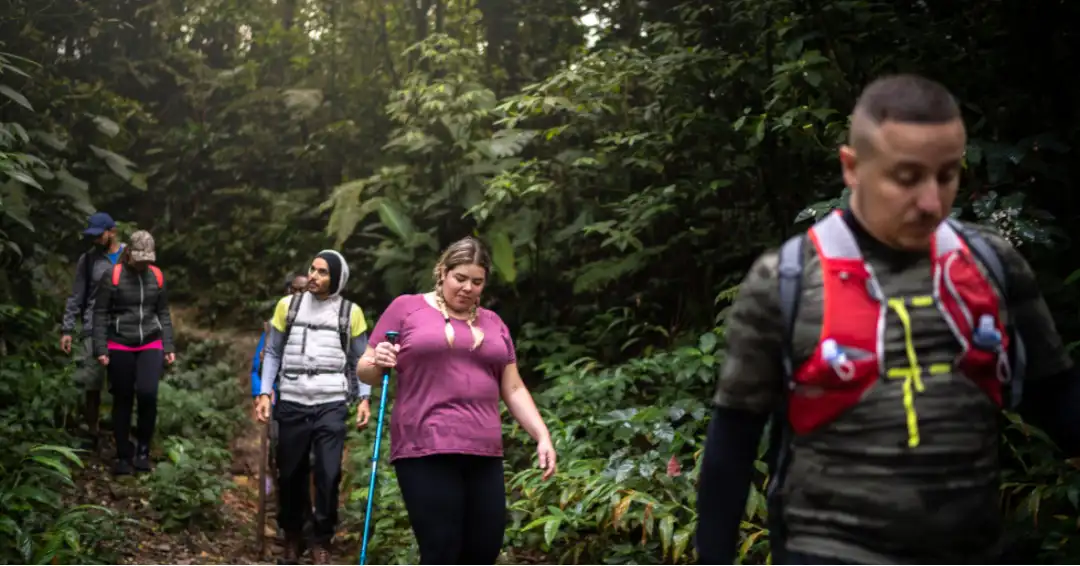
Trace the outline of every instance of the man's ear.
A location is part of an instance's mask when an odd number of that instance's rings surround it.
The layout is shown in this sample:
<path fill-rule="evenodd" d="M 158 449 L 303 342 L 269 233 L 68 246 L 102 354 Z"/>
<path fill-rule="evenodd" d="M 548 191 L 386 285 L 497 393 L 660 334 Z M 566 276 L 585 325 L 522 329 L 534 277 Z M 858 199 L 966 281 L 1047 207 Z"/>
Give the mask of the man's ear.
<path fill-rule="evenodd" d="M 842 174 L 844 181 L 846 187 L 855 190 L 857 186 L 857 182 L 856 169 L 858 162 L 856 151 L 852 146 L 846 144 L 841 146 L 838 153 L 842 169 Z"/>

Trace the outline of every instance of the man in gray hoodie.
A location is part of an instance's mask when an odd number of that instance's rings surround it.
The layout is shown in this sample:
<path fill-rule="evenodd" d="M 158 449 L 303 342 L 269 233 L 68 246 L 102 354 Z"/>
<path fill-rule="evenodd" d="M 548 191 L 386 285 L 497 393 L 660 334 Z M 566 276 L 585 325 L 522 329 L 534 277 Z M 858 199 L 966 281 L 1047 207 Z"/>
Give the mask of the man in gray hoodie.
<path fill-rule="evenodd" d="M 98 446 L 98 424 L 102 389 L 105 379 L 105 368 L 96 362 L 92 353 L 91 337 L 94 301 L 101 276 L 116 264 L 124 246 L 118 239 L 115 221 L 106 212 L 98 212 L 89 217 L 87 228 L 82 232 L 84 239 L 92 243 L 93 247 L 78 258 L 71 295 L 67 299 L 62 322 L 60 347 L 67 355 L 72 353 L 77 318 L 82 318 L 82 330 L 79 336 L 78 345 L 74 348 L 77 367 L 74 379 L 84 392 L 84 415 L 88 438 L 84 448 L 95 451 Z"/>
<path fill-rule="evenodd" d="M 267 336 L 256 414 L 261 422 L 268 422 L 271 411 L 270 396 L 276 384 L 278 399 L 274 409 L 278 427 L 278 462 L 279 484 L 278 524 L 285 533 L 285 552 L 281 563 L 295 564 L 300 554 L 305 505 L 310 505 L 304 483 L 309 480 L 309 453 L 314 452 L 315 502 L 313 521 L 313 556 L 315 564 L 329 564 L 329 548 L 338 520 L 338 496 L 349 403 L 358 398 L 357 426 L 365 427 L 370 416 L 369 400 L 370 386 L 360 383 L 352 369 L 367 346 L 366 323 L 362 310 L 340 296 L 348 281 L 349 271 L 344 258 L 337 251 L 325 250 L 316 256 L 309 269 L 308 290 L 301 294 L 283 297 L 277 304 Z"/>

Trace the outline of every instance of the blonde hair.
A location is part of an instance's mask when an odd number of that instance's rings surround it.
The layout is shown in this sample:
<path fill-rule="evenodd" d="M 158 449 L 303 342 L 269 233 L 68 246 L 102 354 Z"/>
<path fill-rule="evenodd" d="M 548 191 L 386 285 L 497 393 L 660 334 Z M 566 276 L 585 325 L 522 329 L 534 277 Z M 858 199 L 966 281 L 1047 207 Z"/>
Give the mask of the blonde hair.
<path fill-rule="evenodd" d="M 483 268 L 486 274 L 490 272 L 491 260 L 487 251 L 480 241 L 471 237 L 466 237 L 451 244 L 443 253 L 433 270 L 435 285 L 434 293 L 436 306 L 444 317 L 446 338 L 449 346 L 453 347 L 455 334 L 442 288 L 443 280 L 446 274 L 456 267 L 463 265 L 477 265 Z M 467 322 L 473 337 L 473 343 L 471 350 L 478 348 L 483 343 L 484 333 L 475 325 L 478 315 L 478 304 L 473 304 Z"/>

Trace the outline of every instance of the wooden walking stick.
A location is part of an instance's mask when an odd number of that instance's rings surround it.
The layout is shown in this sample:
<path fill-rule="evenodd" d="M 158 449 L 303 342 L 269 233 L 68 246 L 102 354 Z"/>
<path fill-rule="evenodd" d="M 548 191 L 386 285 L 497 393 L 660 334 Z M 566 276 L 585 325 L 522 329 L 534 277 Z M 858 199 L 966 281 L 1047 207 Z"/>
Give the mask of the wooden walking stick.
<path fill-rule="evenodd" d="M 259 557 L 265 556 L 265 537 L 268 490 L 268 479 L 269 439 L 269 423 L 265 423 L 259 426 L 260 438 L 260 454 L 257 480 L 259 493 L 256 531 L 256 537 Z"/>

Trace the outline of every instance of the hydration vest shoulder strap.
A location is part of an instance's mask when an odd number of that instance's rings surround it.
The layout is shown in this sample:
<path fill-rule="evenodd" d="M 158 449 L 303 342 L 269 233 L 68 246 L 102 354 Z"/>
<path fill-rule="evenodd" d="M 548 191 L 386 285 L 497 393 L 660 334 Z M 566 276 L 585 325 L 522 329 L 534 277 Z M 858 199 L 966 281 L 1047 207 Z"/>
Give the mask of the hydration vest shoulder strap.
<path fill-rule="evenodd" d="M 118 286 L 120 282 L 120 278 L 123 267 L 123 263 L 117 263 L 113 265 L 111 278 L 113 286 Z M 157 285 L 159 289 L 163 287 L 164 280 L 162 271 L 155 265 L 150 265 L 148 268 L 154 276 Z"/>
<path fill-rule="evenodd" d="M 1008 276 L 1001 258 L 993 246 L 977 231 L 950 217 L 946 222 L 962 237 L 978 260 L 982 262 L 1002 293 L 1002 298 L 1007 304 L 1009 293 L 1009 285 Z M 1006 325 L 1010 338 L 1009 354 L 1011 375 L 1009 397 L 1009 403 L 1013 409 L 1021 402 L 1023 391 L 1023 383 L 1026 364 L 1026 350 L 1023 339 L 1015 325 L 1011 309 L 1006 308 L 1009 315 Z"/>

